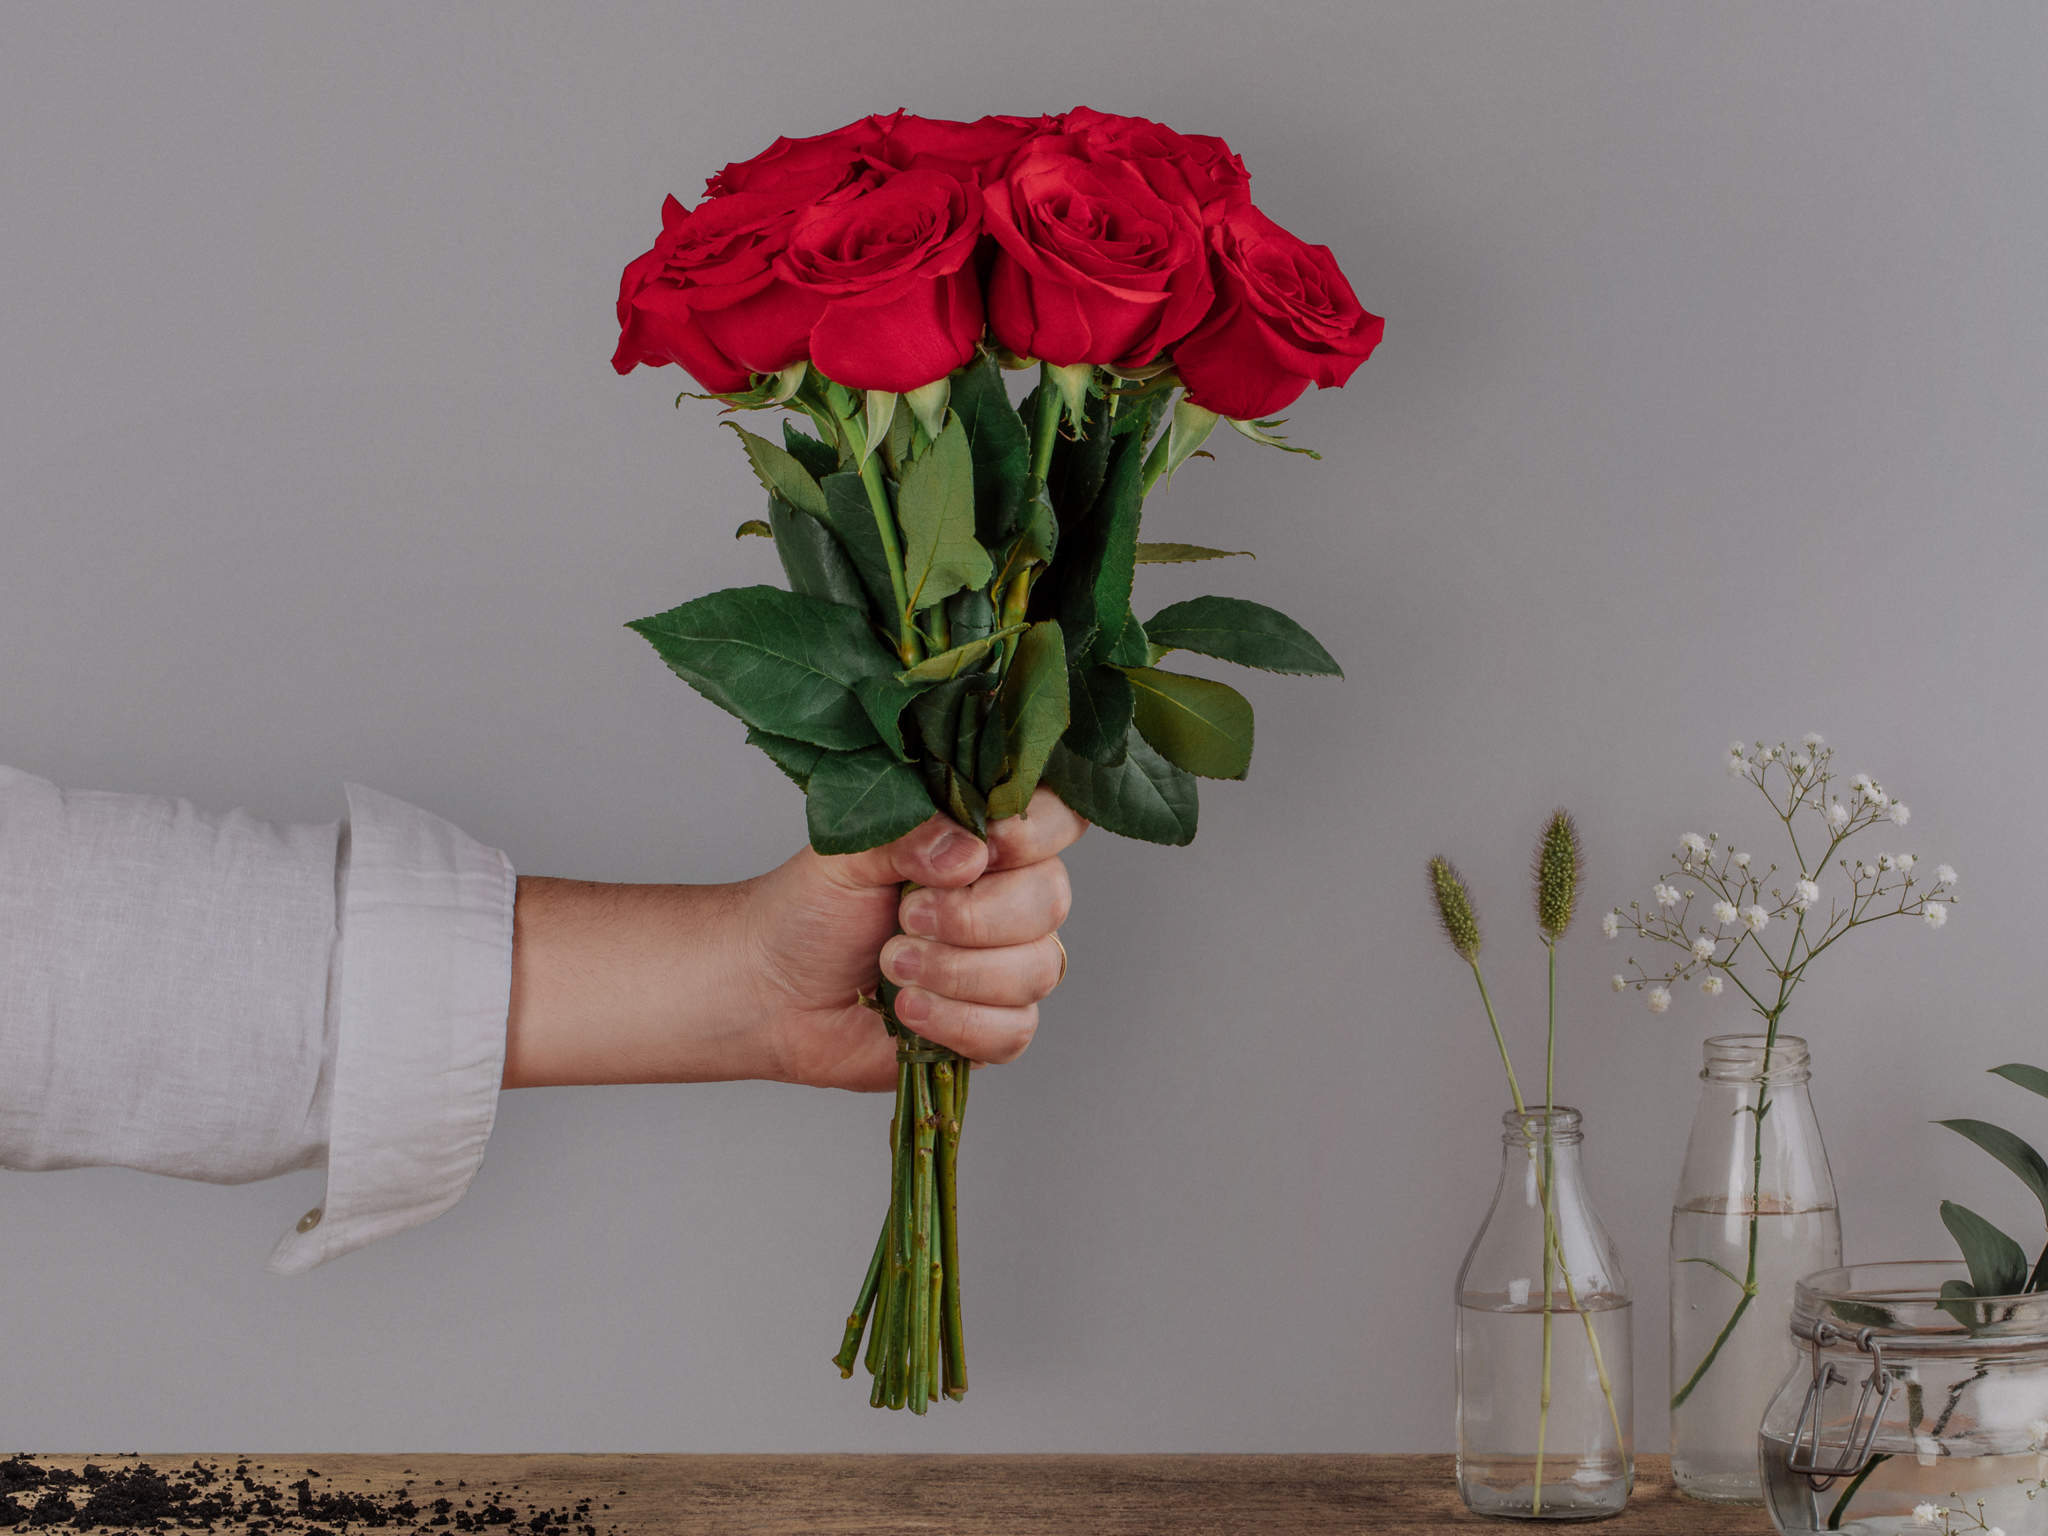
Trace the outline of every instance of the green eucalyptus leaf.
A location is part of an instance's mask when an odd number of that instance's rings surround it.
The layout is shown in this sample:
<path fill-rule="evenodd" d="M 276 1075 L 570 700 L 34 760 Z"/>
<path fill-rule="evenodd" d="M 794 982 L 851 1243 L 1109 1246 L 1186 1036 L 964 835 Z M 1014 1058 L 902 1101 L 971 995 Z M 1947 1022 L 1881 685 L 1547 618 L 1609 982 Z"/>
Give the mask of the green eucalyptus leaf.
<path fill-rule="evenodd" d="M 1970 1273 L 1972 1287 L 1979 1298 L 2007 1296 L 2023 1293 L 2030 1273 L 2026 1255 L 2017 1242 L 1981 1215 L 1952 1201 L 1942 1201 L 1939 1214 L 1962 1253 Z"/>
<path fill-rule="evenodd" d="M 1134 730 L 1128 739 L 1126 753 L 1119 763 L 1105 767 L 1057 745 L 1049 758 L 1042 780 L 1074 811 L 1088 821 L 1118 835 L 1159 844 L 1183 846 L 1196 836 L 1198 813 L 1197 780 L 1158 755 Z"/>
<path fill-rule="evenodd" d="M 916 829 L 934 813 L 934 806 L 918 773 L 879 746 L 855 752 L 827 754 L 810 771 L 806 800 L 810 845 L 821 854 L 851 853 L 886 844 Z"/>
<path fill-rule="evenodd" d="M 810 776 L 820 758 L 825 755 L 825 749 L 813 744 L 749 728 L 745 738 L 747 742 L 760 748 L 799 789 L 807 789 Z"/>
<path fill-rule="evenodd" d="M 794 509 L 778 497 L 771 499 L 769 523 L 779 558 L 792 591 L 866 611 L 866 593 L 851 560 L 831 530 L 817 518 Z"/>
<path fill-rule="evenodd" d="M 1123 760 L 1132 726 L 1133 710 L 1133 689 L 1122 671 L 1106 665 L 1071 670 L 1069 674 L 1069 726 L 1063 742 L 1074 752 L 1101 766 L 1115 766 Z"/>
<path fill-rule="evenodd" d="M 737 433 L 743 444 L 756 477 L 768 493 L 813 516 L 822 516 L 825 510 L 823 494 L 818 483 L 799 461 L 787 451 L 732 422 L 726 422 L 727 426 Z"/>
<path fill-rule="evenodd" d="M 1001 779 L 990 793 L 987 806 L 992 819 L 1019 814 L 1029 802 L 1050 755 L 1069 725 L 1069 695 L 1064 642 L 1058 623 L 1048 620 L 1034 624 L 1022 635 L 996 699 L 1002 728 Z"/>
<path fill-rule="evenodd" d="M 885 627 L 892 631 L 896 628 L 894 593 L 888 559 L 866 490 L 858 474 L 840 471 L 821 481 L 826 507 L 824 519 L 850 559 L 869 600 L 870 610 L 886 619 Z"/>
<path fill-rule="evenodd" d="M 756 729 L 834 749 L 859 748 L 875 742 L 875 732 L 853 689 L 861 678 L 892 674 L 896 661 L 875 637 L 864 615 L 855 609 L 769 585 L 718 591 L 627 626 L 646 637 L 669 667 L 706 697 Z"/>
<path fill-rule="evenodd" d="M 2048 1071 L 2036 1066 L 2014 1063 L 1991 1069 L 1993 1074 L 2044 1097 L 2048 1097 Z"/>
<path fill-rule="evenodd" d="M 1978 1120 L 1963 1118 L 1936 1122 L 1957 1133 L 1995 1158 L 2024 1182 L 2043 1208 L 2044 1220 L 2048 1220 L 2048 1163 L 2036 1149 L 2015 1134 L 2001 1127 Z"/>
<path fill-rule="evenodd" d="M 994 574 L 990 557 L 975 538 L 974 467 L 964 429 L 956 416 L 926 452 L 902 476 L 896 506 L 898 523 L 902 531 L 905 578 L 910 608 L 915 612 L 935 605 L 961 589 L 985 587 Z"/>
<path fill-rule="evenodd" d="M 835 447 L 799 429 L 793 421 L 785 419 L 782 426 L 786 449 L 813 479 L 820 481 L 841 468 L 839 453 Z"/>
<path fill-rule="evenodd" d="M 1168 606 L 1146 622 L 1145 629 L 1158 655 L 1177 648 L 1268 671 L 1290 674 L 1342 676 L 1341 668 L 1323 647 L 1298 622 L 1264 605 L 1232 597 L 1204 596 Z"/>
<path fill-rule="evenodd" d="M 1191 773 L 1210 778 L 1240 779 L 1247 773 L 1253 746 L 1253 716 L 1250 704 L 1231 687 L 1209 679 L 1145 668 L 1128 668 L 1125 673 L 1133 688 L 1134 721 L 1141 735 L 1169 761 Z"/>
<path fill-rule="evenodd" d="M 773 538 L 773 530 L 768 522 L 760 519 L 749 519 L 742 522 L 735 530 L 735 540 L 751 536 Z"/>
<path fill-rule="evenodd" d="M 953 375 L 951 404 L 966 433 L 973 461 L 976 505 L 975 522 L 977 538 L 986 548 L 1000 548 L 1015 536 L 1023 520 L 1024 495 L 1030 475 L 1030 443 L 1028 429 L 1012 405 L 999 367 L 991 356 L 981 352 L 969 366 Z"/>
<path fill-rule="evenodd" d="M 1229 550 L 1191 544 L 1166 542 L 1148 543 L 1141 542 L 1136 547 L 1136 564 L 1190 563 L 1237 557 L 1255 558 L 1251 551 Z"/>

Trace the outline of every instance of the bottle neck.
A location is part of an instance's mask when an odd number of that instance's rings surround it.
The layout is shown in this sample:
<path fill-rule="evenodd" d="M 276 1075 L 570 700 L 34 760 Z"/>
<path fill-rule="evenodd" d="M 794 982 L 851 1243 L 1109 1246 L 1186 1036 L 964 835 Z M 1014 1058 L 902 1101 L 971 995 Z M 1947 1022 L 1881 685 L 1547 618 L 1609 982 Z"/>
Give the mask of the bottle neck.
<path fill-rule="evenodd" d="M 1774 1041 L 1761 1034 L 1726 1035 L 1713 1037 L 1704 1042 L 1701 1079 L 1710 1083 L 1785 1086 L 1807 1084 L 1812 1071 L 1807 1043 L 1802 1037 L 1780 1033 Z"/>
<path fill-rule="evenodd" d="M 1547 1148 L 1554 1158 L 1576 1157 L 1584 1138 L 1582 1114 L 1574 1108 L 1532 1105 L 1523 1111 L 1506 1111 L 1502 1117 L 1502 1142 L 1505 1155 L 1512 1160 L 1520 1153 Z"/>

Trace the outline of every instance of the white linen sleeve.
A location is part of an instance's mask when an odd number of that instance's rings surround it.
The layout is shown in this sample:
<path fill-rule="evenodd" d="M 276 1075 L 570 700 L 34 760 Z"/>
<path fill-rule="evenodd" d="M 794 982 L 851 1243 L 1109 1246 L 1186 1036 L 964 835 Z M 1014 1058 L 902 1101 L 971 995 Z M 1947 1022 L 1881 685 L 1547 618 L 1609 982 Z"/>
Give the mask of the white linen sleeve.
<path fill-rule="evenodd" d="M 293 1274 L 441 1213 L 461 1196 L 483 1158 L 502 1074 L 515 884 L 509 861 L 435 816 L 351 784 L 347 822 L 285 826 L 161 797 L 67 791 L 0 765 L 0 1167 L 34 1170 L 110 1164 L 219 1183 L 241 1183 L 327 1162 L 327 1197 L 275 1246 L 269 1268 Z"/>

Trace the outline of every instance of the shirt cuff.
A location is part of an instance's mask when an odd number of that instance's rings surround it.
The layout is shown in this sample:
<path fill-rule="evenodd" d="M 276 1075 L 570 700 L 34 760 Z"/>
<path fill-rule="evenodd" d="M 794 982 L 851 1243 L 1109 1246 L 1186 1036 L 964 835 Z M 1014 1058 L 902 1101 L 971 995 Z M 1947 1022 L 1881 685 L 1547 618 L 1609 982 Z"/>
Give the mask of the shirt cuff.
<path fill-rule="evenodd" d="M 515 878 L 507 856 L 474 841 L 451 824 L 399 800 L 351 783 L 338 872 L 338 938 L 330 981 L 331 1114 L 325 1199 L 278 1242 L 267 1264 L 272 1273 L 291 1275 L 440 1215 L 462 1196 L 483 1160 L 503 1076 L 512 951 Z"/>

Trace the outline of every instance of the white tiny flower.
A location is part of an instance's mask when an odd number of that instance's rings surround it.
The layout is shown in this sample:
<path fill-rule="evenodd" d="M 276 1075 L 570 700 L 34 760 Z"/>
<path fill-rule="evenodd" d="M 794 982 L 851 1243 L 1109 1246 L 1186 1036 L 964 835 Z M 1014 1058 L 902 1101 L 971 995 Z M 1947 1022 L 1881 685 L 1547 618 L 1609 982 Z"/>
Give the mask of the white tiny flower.
<path fill-rule="evenodd" d="M 1809 880 L 1799 880 L 1795 887 L 1795 898 L 1791 905 L 1798 911 L 1807 911 L 1819 900 L 1820 892 L 1817 883 Z"/>
<path fill-rule="evenodd" d="M 1895 825 L 1903 827 L 1908 824 L 1911 814 L 1909 806 L 1903 802 L 1894 802 L 1890 808 L 1890 819 Z"/>
<path fill-rule="evenodd" d="M 1832 829 L 1839 830 L 1846 826 L 1850 818 L 1850 813 L 1839 800 L 1832 800 L 1826 810 L 1826 819 Z"/>
<path fill-rule="evenodd" d="M 1727 770 L 1730 777 L 1746 777 L 1748 765 L 1741 756 L 1731 756 L 1727 761 Z"/>
<path fill-rule="evenodd" d="M 1870 863 L 1860 863 L 1856 874 L 1859 880 L 1876 880 L 1880 873 L 1879 869 Z"/>
<path fill-rule="evenodd" d="M 1757 761 L 1761 764 L 1769 764 L 1775 760 L 1777 753 L 1777 748 L 1765 747 L 1758 750 Z"/>
<path fill-rule="evenodd" d="M 1789 760 L 1788 765 L 1795 774 L 1802 775 L 1811 768 L 1811 759 L 1803 754 L 1795 754 Z"/>
<path fill-rule="evenodd" d="M 1751 855 L 1747 852 L 1736 852 L 1732 857 L 1732 861 L 1736 868 L 1747 869 L 1751 862 Z"/>
<path fill-rule="evenodd" d="M 1707 851 L 1707 842 L 1700 834 L 1688 832 L 1680 840 L 1680 847 L 1682 855 L 1690 859 L 1697 860 L 1704 859 Z"/>
<path fill-rule="evenodd" d="M 1879 809 L 1885 809 L 1893 803 L 1889 794 L 1879 789 L 1873 788 L 1868 797 L 1872 804 Z"/>
<path fill-rule="evenodd" d="M 2048 1443 L 2048 1418 L 2036 1418 L 2028 1422 L 2026 1428 L 2029 1436 L 2030 1448 L 2038 1450 Z"/>
<path fill-rule="evenodd" d="M 1723 990 L 1723 978 L 1718 974 L 1709 974 L 1700 981 L 1700 989 L 1702 993 L 1710 997 L 1720 995 Z"/>
<path fill-rule="evenodd" d="M 1507 1291 L 1508 1299 L 1512 1307 L 1520 1308 L 1527 1305 L 1531 1292 L 1531 1280 L 1525 1276 L 1508 1281 Z"/>
<path fill-rule="evenodd" d="M 1742 757 L 1746 750 L 1746 743 L 1737 739 L 1730 744 L 1729 753 L 1735 757 Z"/>
<path fill-rule="evenodd" d="M 1848 781 L 1850 789 L 1859 793 L 1866 793 L 1873 788 L 1874 782 L 1867 773 L 1859 772 L 1852 776 Z"/>
<path fill-rule="evenodd" d="M 1912 1438 L 1917 1462 L 1922 1466 L 1934 1466 L 1941 1455 L 1940 1443 L 1932 1434 L 1917 1434 Z M 1945 1510 L 1937 1512 L 1945 1514 Z"/>
<path fill-rule="evenodd" d="M 1769 913 L 1760 905 L 1753 904 L 1741 910 L 1740 917 L 1752 933 L 1761 933 L 1770 921 Z"/>
<path fill-rule="evenodd" d="M 1619 913 L 1614 911 L 1610 911 L 1603 915 L 1601 922 L 1601 927 L 1604 937 L 1611 940 L 1619 935 L 1621 919 Z"/>
<path fill-rule="evenodd" d="M 1901 854 L 1893 857 L 1892 862 L 1894 867 L 1903 872 L 1910 872 L 1917 863 L 1917 857 L 1910 854 Z"/>
<path fill-rule="evenodd" d="M 1957 884 L 1958 876 L 1956 870 L 1950 865 L 1944 863 L 1937 866 L 1936 874 L 1937 882 L 1942 885 L 1951 886 Z"/>
<path fill-rule="evenodd" d="M 1925 922 L 1932 929 L 1940 929 L 1947 920 L 1947 904 L 1938 902 L 1927 905 L 1922 914 Z"/>
<path fill-rule="evenodd" d="M 1875 858 L 1875 865 L 1880 871 L 1894 868 L 1892 857 L 1888 854 L 1880 852 Z"/>
<path fill-rule="evenodd" d="M 1912 1516 L 1916 1522 L 1923 1525 L 1932 1526 L 1938 1524 L 1941 1518 L 1941 1512 L 1937 1506 L 1930 1502 L 1924 1502 L 1913 1507 Z"/>
<path fill-rule="evenodd" d="M 1736 923 L 1739 915 L 1737 909 L 1731 902 L 1721 901 L 1714 905 L 1712 914 L 1717 922 L 1724 925 Z"/>
<path fill-rule="evenodd" d="M 1611 977 L 1611 986 L 1613 991 L 1618 994 L 1626 990 L 1628 984 L 1626 977 L 1620 974 L 1616 974 Z"/>
<path fill-rule="evenodd" d="M 1682 901 L 1682 895 L 1678 889 L 1667 884 L 1659 883 L 1653 888 L 1653 895 L 1659 907 L 1668 909 L 1677 907 Z"/>
<path fill-rule="evenodd" d="M 1990 1526 L 1983 1536 L 2005 1536 L 2004 1528 L 1997 1526 Z"/>
<path fill-rule="evenodd" d="M 1804 746 L 1811 751 L 1816 751 L 1825 745 L 1825 737 L 1819 732 L 1808 732 L 1802 739 Z"/>
<path fill-rule="evenodd" d="M 1662 986 L 1655 986 L 1648 992 L 1647 1005 L 1652 1013 L 1661 1015 L 1667 1011 L 1671 1002 L 1671 995 L 1667 989 Z"/>
<path fill-rule="evenodd" d="M 1693 941 L 1691 951 L 1695 959 L 1702 961 L 1710 960 L 1715 953 L 1716 941 L 1710 936 L 1702 934 Z"/>

